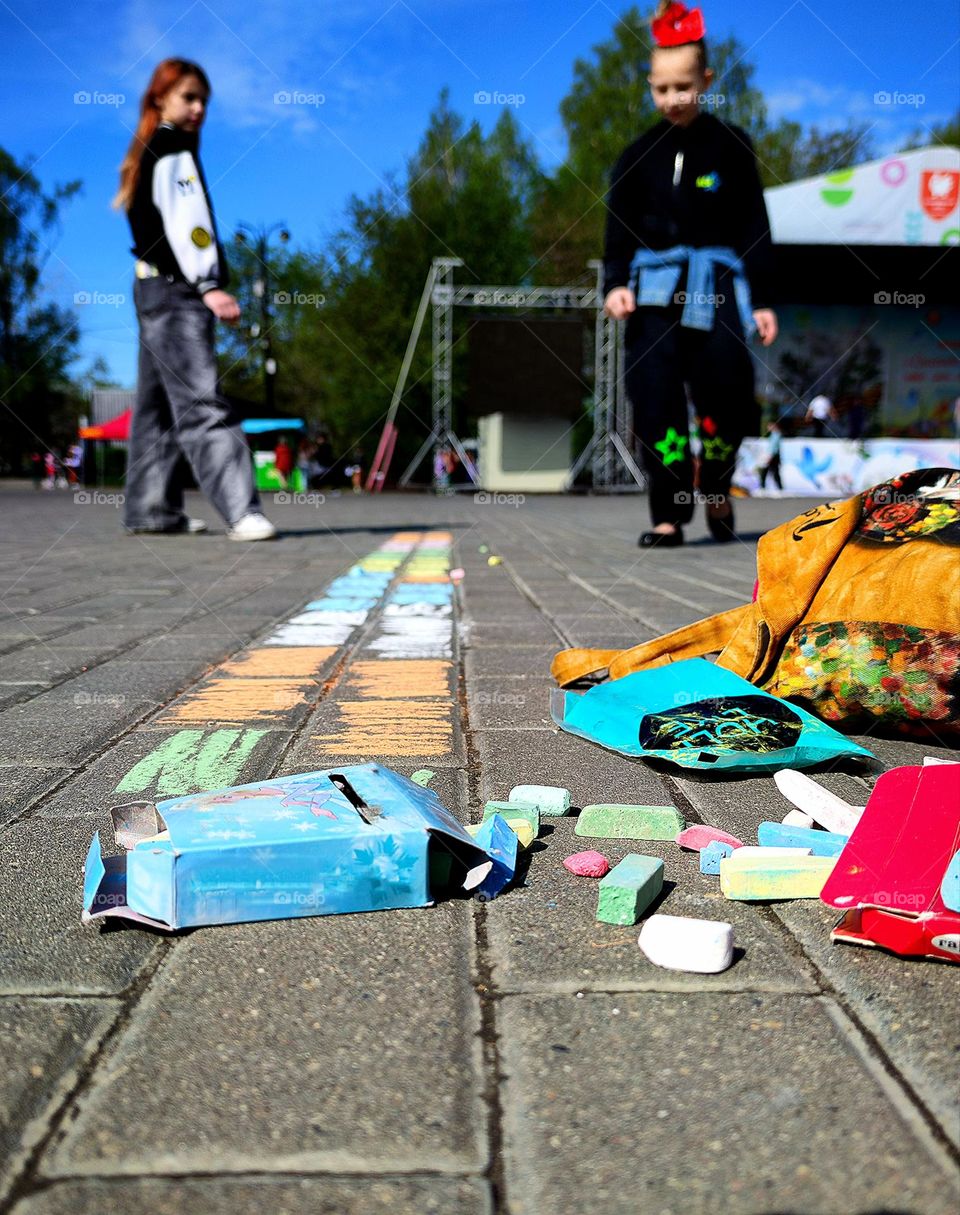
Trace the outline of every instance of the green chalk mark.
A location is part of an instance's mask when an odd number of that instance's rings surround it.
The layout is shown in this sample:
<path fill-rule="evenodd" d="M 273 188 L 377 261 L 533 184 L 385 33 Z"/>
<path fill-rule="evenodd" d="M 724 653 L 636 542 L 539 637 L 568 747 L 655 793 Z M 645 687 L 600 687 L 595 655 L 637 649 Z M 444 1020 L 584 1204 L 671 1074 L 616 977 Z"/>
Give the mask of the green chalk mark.
<path fill-rule="evenodd" d="M 137 793 L 154 786 L 157 794 L 172 796 L 215 789 L 234 783 L 254 748 L 267 731 L 258 729 L 239 729 L 223 728 L 206 737 L 204 730 L 183 730 L 165 739 L 127 773 L 116 787 L 116 793 Z"/>

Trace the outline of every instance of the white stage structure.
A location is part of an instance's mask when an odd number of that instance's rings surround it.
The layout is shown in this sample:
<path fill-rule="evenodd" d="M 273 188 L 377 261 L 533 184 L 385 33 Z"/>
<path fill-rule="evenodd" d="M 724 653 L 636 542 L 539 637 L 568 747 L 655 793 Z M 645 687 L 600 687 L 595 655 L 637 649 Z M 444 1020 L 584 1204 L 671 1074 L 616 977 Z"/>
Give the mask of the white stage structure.
<path fill-rule="evenodd" d="M 644 488 L 645 479 L 629 448 L 629 414 L 623 383 L 623 325 L 603 315 L 602 262 L 587 263 L 597 276 L 593 287 L 572 286 L 554 287 L 456 285 L 453 271 L 464 263 L 458 258 L 437 258 L 432 261 L 384 429 L 387 436 L 392 430 L 428 305 L 432 305 L 432 426 L 429 434 L 399 480 L 402 486 L 410 485 L 416 470 L 432 450 L 435 456 L 446 446 L 455 449 L 468 472 L 473 467 L 454 428 L 452 414 L 453 308 L 587 310 L 595 313 L 594 400 L 594 425 L 592 438 L 569 472 L 566 488 L 571 488 L 580 472 L 590 464 L 594 490 L 612 492 Z M 379 475 L 381 485 L 386 473 L 372 470 L 371 482 Z M 435 488 L 439 487 L 435 474 L 430 474 Z"/>

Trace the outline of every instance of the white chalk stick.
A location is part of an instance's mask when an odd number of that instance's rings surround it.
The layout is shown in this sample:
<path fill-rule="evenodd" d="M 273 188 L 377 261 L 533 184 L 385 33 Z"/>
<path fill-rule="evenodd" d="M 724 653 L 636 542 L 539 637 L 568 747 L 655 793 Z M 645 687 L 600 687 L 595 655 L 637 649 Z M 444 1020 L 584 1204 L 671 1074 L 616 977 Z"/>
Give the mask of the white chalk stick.
<path fill-rule="evenodd" d="M 784 797 L 799 809 L 813 817 L 815 821 L 829 831 L 850 835 L 858 823 L 863 808 L 852 806 L 802 773 L 794 770 L 785 769 L 774 773 L 775 783 Z"/>
<path fill-rule="evenodd" d="M 814 828 L 814 820 L 812 816 L 798 809 L 791 809 L 784 817 L 781 822 L 785 825 L 803 827 L 809 829 Z"/>
<path fill-rule="evenodd" d="M 654 964 L 667 969 L 707 974 L 718 973 L 731 965 L 733 954 L 733 929 L 730 923 L 667 915 L 655 914 L 644 923 L 637 942 L 647 958 Z"/>
<path fill-rule="evenodd" d="M 735 851 L 742 852 L 745 857 L 758 856 L 769 858 L 773 856 L 806 856 L 811 855 L 812 851 L 809 847 L 776 846 L 749 846 Z"/>

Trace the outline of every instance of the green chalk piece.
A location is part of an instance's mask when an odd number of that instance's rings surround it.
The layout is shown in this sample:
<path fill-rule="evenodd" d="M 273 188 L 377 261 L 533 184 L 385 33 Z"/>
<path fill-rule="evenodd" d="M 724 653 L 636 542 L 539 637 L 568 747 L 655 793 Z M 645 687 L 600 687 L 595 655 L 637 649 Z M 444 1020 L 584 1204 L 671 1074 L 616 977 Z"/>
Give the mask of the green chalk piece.
<path fill-rule="evenodd" d="M 664 865 L 660 858 L 635 854 L 629 854 L 599 882 L 597 919 L 602 922 L 618 925 L 634 925 L 662 890 Z"/>
<path fill-rule="evenodd" d="M 685 828 L 685 822 L 675 807 L 604 804 L 583 807 L 575 826 L 575 834 L 582 836 L 615 839 L 674 840 L 677 834 Z"/>
<path fill-rule="evenodd" d="M 410 778 L 413 782 L 423 787 L 427 787 L 436 774 L 435 772 L 427 769 L 422 769 L 413 773 Z"/>
<path fill-rule="evenodd" d="M 540 827 L 540 811 L 536 805 L 520 802 L 501 802 L 491 801 L 486 803 L 483 816 L 484 822 L 495 814 L 499 814 L 506 819 L 508 823 L 513 819 L 521 819 L 529 823 L 533 829 L 535 838 L 539 833 Z"/>
<path fill-rule="evenodd" d="M 542 816 L 561 816 L 568 813 L 571 803 L 571 792 L 562 788 L 536 785 L 518 785 L 511 790 L 508 802 L 536 805 Z"/>

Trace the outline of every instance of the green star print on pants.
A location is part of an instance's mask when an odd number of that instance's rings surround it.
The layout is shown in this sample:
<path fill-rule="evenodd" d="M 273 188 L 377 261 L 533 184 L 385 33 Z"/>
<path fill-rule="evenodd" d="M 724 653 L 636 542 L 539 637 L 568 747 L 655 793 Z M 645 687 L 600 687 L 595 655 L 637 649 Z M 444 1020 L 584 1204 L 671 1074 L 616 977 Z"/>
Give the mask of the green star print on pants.
<path fill-rule="evenodd" d="M 685 449 L 688 442 L 688 437 L 679 434 L 674 428 L 670 426 L 664 439 L 654 445 L 655 449 L 660 452 L 664 466 L 668 466 L 674 462 L 682 461 L 685 457 Z"/>

